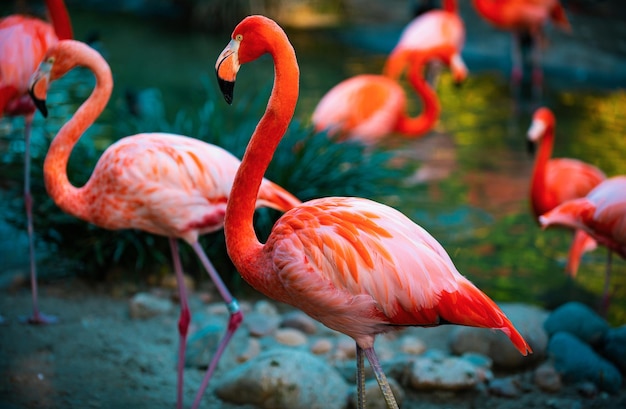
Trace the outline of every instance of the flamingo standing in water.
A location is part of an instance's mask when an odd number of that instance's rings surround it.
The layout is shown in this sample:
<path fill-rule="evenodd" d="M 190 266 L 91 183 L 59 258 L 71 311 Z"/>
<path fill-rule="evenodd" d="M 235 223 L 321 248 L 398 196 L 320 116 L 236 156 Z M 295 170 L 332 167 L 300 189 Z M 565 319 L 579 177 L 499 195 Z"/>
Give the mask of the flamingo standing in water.
<path fill-rule="evenodd" d="M 544 228 L 551 226 L 563 226 L 583 230 L 595 239 L 598 243 L 607 247 L 608 251 L 602 307 L 605 313 L 609 300 L 609 288 L 611 269 L 611 255 L 613 251 L 626 260 L 626 176 L 616 176 L 607 179 L 600 183 L 584 197 L 564 202 L 538 218 Z"/>
<path fill-rule="evenodd" d="M 427 11 L 413 19 L 404 29 L 398 42 L 390 54 L 387 61 L 387 66 L 395 64 L 396 58 L 402 61 L 402 54 L 407 51 L 415 52 L 427 55 L 439 48 L 449 46 L 457 51 L 449 58 L 453 73 L 468 71 L 461 56 L 465 40 L 465 26 L 458 12 L 457 0 L 443 0 L 443 9 L 436 9 Z M 441 68 L 441 62 L 435 59 L 429 62 L 426 69 L 426 77 L 434 87 Z"/>
<path fill-rule="evenodd" d="M 530 193 L 530 202 L 535 219 L 554 208 L 563 202 L 585 196 L 607 177 L 599 168 L 576 159 L 566 158 L 550 159 L 553 148 L 556 122 L 554 114 L 549 108 L 541 107 L 535 111 L 531 125 L 528 132 L 529 148 L 534 148 L 535 144 L 539 144 L 539 150 L 536 157 L 531 180 Z M 572 278 L 576 276 L 582 254 L 586 251 L 593 250 L 596 246 L 596 241 L 581 229 L 576 229 L 573 241 L 569 251 L 566 271 Z"/>
<path fill-rule="evenodd" d="M 541 96 L 543 80 L 542 61 L 542 50 L 545 46 L 545 25 L 550 21 L 565 32 L 571 32 L 571 26 L 563 7 L 558 0 L 473 0 L 474 6 L 480 16 L 497 28 L 512 32 L 512 70 L 511 79 L 515 93 L 517 93 L 523 76 L 522 44 L 529 44 L 532 49 L 531 59 L 532 65 L 532 77 L 533 93 L 536 99 Z"/>
<path fill-rule="evenodd" d="M 46 6 L 50 15 L 52 25 L 37 18 L 16 14 L 5 17 L 0 20 L 0 119 L 3 115 L 14 116 L 24 116 L 24 139 L 25 143 L 24 160 L 24 197 L 27 220 L 27 228 L 29 247 L 30 271 L 30 278 L 33 303 L 33 314 L 26 321 L 33 324 L 46 324 L 56 322 L 56 317 L 41 313 L 38 304 L 38 293 L 32 210 L 32 199 L 30 187 L 30 141 L 32 124 L 35 108 L 27 92 L 30 77 L 43 57 L 46 50 L 60 39 L 69 39 L 73 37 L 72 29 L 69 16 L 63 0 L 46 0 Z"/>
<path fill-rule="evenodd" d="M 368 145 L 373 145 L 389 134 L 396 132 L 408 137 L 424 136 L 435 125 L 440 113 L 440 105 L 436 94 L 423 75 L 424 65 L 431 60 L 436 59 L 452 66 L 455 83 L 463 81 L 468 73 L 465 67 L 451 64 L 456 55 L 455 47 L 443 46 L 430 50 L 427 54 L 408 51 L 400 53 L 395 57 L 393 66 L 385 68 L 385 75 L 361 74 L 343 81 L 331 89 L 320 101 L 313 112 L 312 121 L 317 132 L 326 130 L 331 135 L 343 139 L 356 139 Z M 422 110 L 418 116 L 410 117 L 407 112 L 407 99 L 404 90 L 396 81 L 407 66 L 409 81 L 421 99 Z"/>
<path fill-rule="evenodd" d="M 248 16 L 232 32 L 232 39 L 217 59 L 216 68 L 219 84 L 227 102 L 231 104 L 235 79 L 241 64 L 246 64 L 268 53 L 273 58 L 275 70 L 274 85 L 266 111 L 254 131 L 235 179 L 226 211 L 224 228 L 228 253 L 243 278 L 256 289 L 267 296 L 300 309 L 330 328 L 348 335 L 356 341 L 359 409 L 364 406 L 364 354 L 368 358 L 389 408 L 398 407 L 374 350 L 374 341 L 377 334 L 401 329 L 408 326 L 432 326 L 448 323 L 499 329 L 506 333 L 522 354 L 528 354 L 530 347 L 495 303 L 458 272 L 442 246 L 422 228 L 398 211 L 380 203 L 356 197 L 329 197 L 308 201 L 286 212 L 275 224 L 265 244 L 260 243 L 253 228 L 254 199 L 270 161 L 293 116 L 299 93 L 299 70 L 295 52 L 285 33 L 274 21 L 262 16 Z"/>
<path fill-rule="evenodd" d="M 45 99 L 49 84 L 77 66 L 84 66 L 92 71 L 96 79 L 95 89 L 74 115 L 59 131 L 52 142 L 44 163 L 44 179 L 47 191 L 58 206 L 67 213 L 106 229 L 137 229 L 169 238 L 180 295 L 181 310 L 178 326 L 180 338 L 178 361 L 177 408 L 182 408 L 184 358 L 190 314 L 182 269 L 177 246 L 177 238 L 186 241 L 193 249 L 210 276 L 228 307 L 230 317 L 226 333 L 213 356 L 193 406 L 199 405 L 203 393 L 224 349 L 243 319 L 239 306 L 218 275 L 198 241 L 200 235 L 220 230 L 223 226 L 226 204 L 236 171 L 240 163 L 234 156 L 219 147 L 184 136 L 162 133 L 144 133 L 122 138 L 108 148 L 101 156 L 90 178 L 84 186 L 78 188 L 70 184 L 66 171 L 71 151 L 81 136 L 102 112 L 111 95 L 113 82 L 109 66 L 99 53 L 83 43 L 66 39 L 51 47 L 37 71 L 33 74 L 30 91 L 39 109 L 46 115 Z M 280 187 L 263 178 L 254 206 L 267 206 L 282 211 L 292 208 L 300 201 Z"/>

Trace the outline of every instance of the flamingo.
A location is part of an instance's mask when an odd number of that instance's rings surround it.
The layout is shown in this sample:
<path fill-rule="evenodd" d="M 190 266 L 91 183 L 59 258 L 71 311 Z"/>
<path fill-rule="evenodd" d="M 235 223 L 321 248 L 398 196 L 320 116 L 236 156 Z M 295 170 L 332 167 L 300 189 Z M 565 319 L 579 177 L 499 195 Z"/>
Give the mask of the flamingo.
<path fill-rule="evenodd" d="M 453 73 L 468 71 L 461 56 L 465 40 L 465 26 L 458 12 L 457 0 L 443 0 L 443 9 L 435 9 L 424 12 L 412 20 L 404 29 L 398 42 L 388 57 L 387 65 L 394 64 L 397 57 L 401 58 L 402 52 L 413 51 L 427 55 L 436 49 L 446 46 L 450 46 L 456 51 L 449 60 Z M 441 68 L 440 61 L 429 62 L 427 69 L 429 82 L 434 86 Z"/>
<path fill-rule="evenodd" d="M 602 306 L 605 311 L 608 306 L 611 268 L 611 256 L 613 251 L 626 260 L 626 175 L 608 178 L 596 186 L 584 197 L 571 200 L 565 202 L 539 217 L 540 224 L 544 229 L 553 226 L 563 226 L 583 230 L 591 236 L 600 244 L 606 246 L 608 250 Z"/>
<path fill-rule="evenodd" d="M 215 270 L 198 241 L 200 235 L 220 230 L 223 226 L 226 204 L 239 160 L 222 148 L 185 136 L 162 133 L 144 133 L 122 138 L 112 145 L 103 153 L 87 183 L 81 187 L 71 186 L 66 171 L 71 151 L 81 136 L 102 112 L 110 97 L 113 85 L 110 67 L 98 52 L 80 41 L 64 40 L 51 47 L 32 78 L 30 92 L 38 108 L 46 115 L 45 97 L 50 83 L 75 67 L 82 66 L 91 70 L 96 78 L 96 85 L 91 95 L 54 137 L 44 162 L 44 181 L 48 193 L 62 210 L 78 218 L 106 229 L 137 229 L 169 238 L 180 297 L 181 309 L 178 325 L 179 334 L 177 407 L 182 409 L 183 373 L 187 334 L 190 318 L 188 299 L 176 239 L 182 239 L 191 246 L 213 281 L 227 306 L 230 316 L 226 332 L 213 356 L 193 405 L 197 407 L 210 378 L 224 349 L 244 318 L 236 300 L 230 293 Z M 285 212 L 300 201 L 277 185 L 264 178 L 254 206 L 266 206 Z"/>
<path fill-rule="evenodd" d="M 455 49 L 447 45 L 429 50 L 427 54 L 407 51 L 398 54 L 392 67 L 385 67 L 386 75 L 363 74 L 352 77 L 337 84 L 323 96 L 313 112 L 312 121 L 317 132 L 327 130 L 329 135 L 344 139 L 356 139 L 368 145 L 374 145 L 387 135 L 396 132 L 408 137 L 424 136 L 435 125 L 440 113 L 440 106 L 436 93 L 423 77 L 424 64 L 433 59 L 438 59 L 449 65 L 454 69 L 453 75 L 456 82 L 464 81 L 468 70 L 452 65 L 451 60 L 455 58 Z M 408 73 L 409 81 L 421 99 L 422 111 L 417 117 L 409 117 L 407 111 L 407 99 L 404 90 L 396 81 L 405 66 L 409 66 Z"/>
<path fill-rule="evenodd" d="M 522 43 L 529 43 L 532 48 L 531 60 L 532 64 L 532 77 L 533 93 L 536 98 L 540 98 L 543 81 L 543 73 L 541 65 L 542 49 L 545 45 L 545 38 L 544 27 L 550 21 L 564 32 L 571 33 L 571 26 L 564 9 L 558 0 L 473 0 L 473 4 L 479 15 L 496 28 L 512 32 L 512 67 L 511 80 L 516 93 L 523 76 L 522 51 Z"/>
<path fill-rule="evenodd" d="M 308 201 L 284 213 L 275 224 L 265 244 L 260 243 L 253 228 L 254 198 L 271 159 L 293 116 L 299 93 L 299 69 L 294 49 L 282 28 L 269 18 L 256 15 L 244 18 L 233 31 L 232 38 L 216 61 L 216 74 L 226 102 L 231 103 L 237 74 L 241 66 L 267 54 L 272 57 L 275 69 L 274 83 L 266 111 L 251 137 L 235 179 L 226 209 L 224 229 L 228 254 L 241 275 L 252 287 L 271 298 L 298 308 L 330 328 L 341 332 L 355 339 L 357 354 L 358 404 L 361 409 L 364 404 L 364 355 L 368 358 L 387 404 L 391 408 L 398 407 L 374 349 L 374 341 L 377 334 L 401 329 L 408 326 L 433 326 L 448 323 L 501 329 L 524 356 L 531 351 L 530 347 L 495 303 L 458 272 L 442 246 L 422 228 L 395 209 L 371 200 L 354 197 L 327 197 Z"/>
<path fill-rule="evenodd" d="M 0 119 L 3 115 L 14 116 L 25 116 L 24 131 L 25 148 L 24 157 L 24 198 L 27 221 L 27 229 L 29 248 L 31 289 L 33 305 L 33 314 L 25 320 L 32 324 L 48 324 L 56 322 L 58 318 L 40 312 L 38 302 L 38 293 L 32 209 L 32 199 L 30 187 L 30 140 L 32 124 L 35 108 L 27 93 L 29 79 L 48 48 L 59 40 L 72 38 L 73 34 L 69 16 L 63 0 L 46 0 L 46 5 L 53 25 L 36 18 L 17 14 L 8 16 L 0 20 Z"/>
<path fill-rule="evenodd" d="M 566 201 L 584 196 L 605 179 L 605 174 L 597 167 L 576 159 L 566 158 L 550 159 L 554 143 L 556 119 L 552 111 L 546 107 L 541 107 L 535 111 L 531 125 L 528 132 L 529 148 L 534 148 L 535 144 L 539 144 L 539 149 L 535 162 L 531 180 L 530 193 L 531 206 L 535 219 Z M 596 241 L 581 229 L 575 229 L 574 238 L 569 251 L 566 272 L 572 277 L 576 276 L 583 252 L 595 249 Z"/>

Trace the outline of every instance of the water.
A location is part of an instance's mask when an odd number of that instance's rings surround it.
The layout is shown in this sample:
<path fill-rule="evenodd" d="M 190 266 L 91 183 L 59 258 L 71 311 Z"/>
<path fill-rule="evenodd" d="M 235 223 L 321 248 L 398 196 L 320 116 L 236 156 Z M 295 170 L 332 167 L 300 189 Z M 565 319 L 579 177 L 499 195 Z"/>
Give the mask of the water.
<path fill-rule="evenodd" d="M 525 150 L 525 135 L 532 111 L 526 106 L 516 113 L 503 70 L 475 70 L 468 60 L 471 76 L 459 90 L 445 73 L 438 88 L 443 110 L 442 116 L 432 135 L 413 141 L 394 139 L 391 144 L 404 145 L 407 158 L 420 161 L 430 180 L 413 186 L 413 200 L 391 204 L 428 229 L 447 249 L 459 270 L 497 301 L 520 301 L 553 307 L 567 300 L 579 300 L 594 305 L 598 303 L 604 281 L 606 250 L 602 248 L 585 256 L 576 280 L 569 279 L 563 272 L 566 254 L 571 238 L 569 232 L 558 230 L 542 231 L 531 218 L 528 202 L 529 179 L 534 159 Z M 161 24 L 131 17 L 117 17 L 78 11 L 73 14 L 77 39 L 83 39 L 93 32 L 98 32 L 102 49 L 112 68 L 116 85 L 110 106 L 122 106 L 124 91 L 157 87 L 164 98 L 166 116 L 172 118 L 180 109 L 192 111 L 204 102 L 206 93 L 201 81 L 213 80 L 215 59 L 228 41 L 228 35 L 214 36 L 166 28 Z M 600 167 L 609 175 L 626 174 L 626 147 L 624 110 L 626 93 L 614 86 L 568 87 L 567 83 L 551 89 L 548 76 L 544 103 L 552 108 L 557 117 L 555 157 L 576 157 Z M 381 71 L 385 54 L 343 43 L 337 31 L 289 32 L 297 52 L 301 71 L 301 95 L 295 117 L 306 123 L 315 105 L 326 91 L 341 80 L 355 74 Z M 614 257 L 610 319 L 615 324 L 626 323 L 626 262 Z M 244 93 L 244 89 L 269 89 L 272 73 L 271 61 L 266 58 L 241 70 L 235 93 Z M 227 109 L 220 96 L 215 95 L 217 109 Z"/>

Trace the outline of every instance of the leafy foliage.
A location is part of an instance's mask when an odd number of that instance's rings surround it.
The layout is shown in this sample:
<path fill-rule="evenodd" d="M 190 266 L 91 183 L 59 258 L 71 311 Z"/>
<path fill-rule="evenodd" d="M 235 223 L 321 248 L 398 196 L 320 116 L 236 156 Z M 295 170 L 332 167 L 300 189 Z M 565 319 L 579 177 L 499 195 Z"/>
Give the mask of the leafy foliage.
<path fill-rule="evenodd" d="M 130 135 L 141 132 L 169 132 L 187 135 L 221 146 L 241 158 L 251 135 L 266 106 L 269 87 L 244 96 L 232 108 L 226 105 L 215 85 L 204 80 L 208 97 L 205 103 L 191 114 L 181 110 L 171 122 L 166 120 L 159 90 L 146 90 L 130 98 L 135 106 L 132 114 L 124 104 L 117 103 L 109 107 L 98 121 L 80 141 L 71 157 L 68 169 L 71 181 L 77 185 L 83 184 L 88 178 L 102 152 L 118 135 Z M 397 186 L 412 170 L 408 165 L 390 165 L 393 151 L 366 150 L 363 145 L 353 142 L 338 143 L 331 140 L 324 133 L 316 134 L 310 128 L 294 121 L 280 145 L 266 174 L 267 178 L 279 184 L 304 201 L 316 197 L 332 195 L 352 195 L 373 198 L 384 201 L 391 200 L 399 194 Z M 62 213 L 45 193 L 42 174 L 43 154 L 36 154 L 32 160 L 35 229 L 38 237 L 54 245 L 54 257 L 72 261 L 63 268 L 71 267 L 70 271 L 103 279 L 115 267 L 134 272 L 138 278 L 143 272 L 158 265 L 170 265 L 169 247 L 166 239 L 137 231 L 107 231 Z M 226 254 L 222 231 L 201 237 L 201 242 L 217 269 L 225 276 L 238 277 Z M 50 106 L 51 116 L 46 123 L 37 123 L 35 129 L 45 126 L 56 129 L 75 111 L 77 102 L 85 98 L 72 92 L 61 92 L 53 97 L 57 102 Z M 15 171 L 10 174 L 11 186 L 6 192 L 10 205 L 11 222 L 20 228 L 25 225 L 21 188 L 22 173 Z M 265 238 L 280 213 L 269 209 L 258 209 L 255 219 L 255 226 L 261 239 Z M 188 246 L 182 245 L 180 249 L 185 264 L 196 263 L 189 271 L 201 275 L 200 267 Z M 23 158 L 19 153 L 3 157 L 2 166 L 17 169 Z M 23 135 L 17 129 L 7 137 L 16 140 Z M 78 86 L 75 80 L 63 84 L 65 88 L 72 89 Z M 49 135 L 43 139 L 44 153 L 51 139 Z"/>

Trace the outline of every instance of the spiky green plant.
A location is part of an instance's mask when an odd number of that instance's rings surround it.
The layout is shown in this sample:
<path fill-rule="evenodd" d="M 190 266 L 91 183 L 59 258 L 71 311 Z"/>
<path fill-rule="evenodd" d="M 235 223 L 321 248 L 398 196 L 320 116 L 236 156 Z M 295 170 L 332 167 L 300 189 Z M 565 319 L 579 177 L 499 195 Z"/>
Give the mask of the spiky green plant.
<path fill-rule="evenodd" d="M 412 170 L 408 165 L 392 166 L 388 163 L 394 153 L 390 151 L 366 150 L 363 145 L 353 142 L 336 143 L 323 134 L 316 134 L 308 127 L 294 121 L 277 150 L 266 176 L 291 192 L 302 200 L 331 195 L 351 195 L 390 201 L 402 194 L 401 182 Z M 106 231 L 62 213 L 45 193 L 42 181 L 43 154 L 33 158 L 33 178 L 39 181 L 33 190 L 35 197 L 35 221 L 38 237 L 54 244 L 57 249 L 53 256 L 71 260 L 74 272 L 103 278 L 112 267 L 119 267 L 141 274 L 146 269 L 165 264 L 169 269 L 170 257 L 166 239 L 135 231 Z M 266 105 L 268 87 L 247 97 L 243 96 L 234 106 L 228 107 L 211 81 L 205 80 L 207 96 L 205 104 L 189 113 L 181 110 L 171 122 L 166 120 L 159 91 L 143 93 L 144 103 L 151 108 L 138 117 L 132 115 L 118 104 L 110 104 L 99 123 L 106 122 L 99 127 L 115 135 L 129 135 L 141 132 L 169 132 L 187 135 L 218 145 L 241 157 L 249 139 Z M 70 160 L 68 171 L 73 182 L 80 185 L 86 181 L 102 152 L 113 140 L 103 143 L 104 137 L 96 137 L 90 128 L 90 135 L 82 138 Z M 219 232 L 201 238 L 201 242 L 216 266 L 228 282 L 233 276 L 238 277 L 226 254 L 223 233 Z M 256 214 L 255 227 L 263 240 L 280 213 L 268 209 L 260 209 Z M 10 188 L 9 194 L 12 198 L 12 222 L 21 227 L 24 223 L 19 190 Z M 180 246 L 183 259 L 190 273 L 198 274 L 201 270 L 187 246 Z M 11 167 L 20 155 L 15 155 L 5 164 Z M 17 187 L 21 174 L 16 173 L 11 176 Z M 14 133 L 13 138 L 21 137 L 19 133 Z M 51 115 L 58 109 L 52 106 Z"/>

